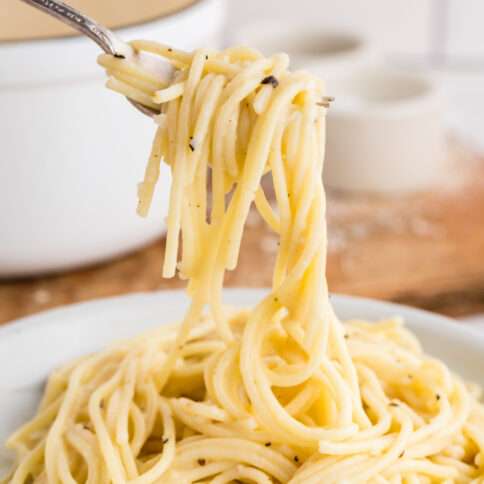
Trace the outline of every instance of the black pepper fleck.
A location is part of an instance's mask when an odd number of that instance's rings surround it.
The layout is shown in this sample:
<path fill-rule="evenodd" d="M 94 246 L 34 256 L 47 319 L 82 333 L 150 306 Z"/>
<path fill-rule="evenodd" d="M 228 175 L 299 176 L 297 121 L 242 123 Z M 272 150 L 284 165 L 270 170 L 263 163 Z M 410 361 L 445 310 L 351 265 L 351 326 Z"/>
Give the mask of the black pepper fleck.
<path fill-rule="evenodd" d="M 299 458 L 296 454 L 296 456 L 294 456 L 294 460 L 297 464 L 299 462 Z"/>
<path fill-rule="evenodd" d="M 167 444 L 169 440 L 169 438 L 163 438 L 162 442 L 163 444 Z"/>
<path fill-rule="evenodd" d="M 279 82 L 275 76 L 271 75 L 270 75 L 261 80 L 261 84 L 271 84 L 273 88 L 276 88 L 279 84 Z"/>
<path fill-rule="evenodd" d="M 400 453 L 399 458 L 402 458 L 405 454 L 405 450 L 404 450 Z"/>
<path fill-rule="evenodd" d="M 266 442 L 265 445 L 266 447 L 270 447 L 271 446 L 271 442 Z"/>
<path fill-rule="evenodd" d="M 168 52 L 172 52 L 174 50 L 172 48 L 168 48 Z"/>
<path fill-rule="evenodd" d="M 439 401 L 441 398 L 440 394 L 436 394 L 436 396 L 435 396 L 437 401 Z"/>
<path fill-rule="evenodd" d="M 206 460 L 202 458 L 200 458 L 199 460 L 198 458 L 198 463 L 200 466 L 204 466 L 206 464 Z"/>
<path fill-rule="evenodd" d="M 399 407 L 399 404 L 395 402 L 391 402 L 390 401 L 389 406 L 395 407 Z"/>
<path fill-rule="evenodd" d="M 115 52 L 114 57 L 120 59 L 125 59 L 126 57 L 122 54 L 116 53 Z"/>
<path fill-rule="evenodd" d="M 189 148 L 190 148 L 192 152 L 195 151 L 195 143 L 193 141 L 193 136 L 190 136 L 189 139 L 190 140 L 189 144 Z"/>

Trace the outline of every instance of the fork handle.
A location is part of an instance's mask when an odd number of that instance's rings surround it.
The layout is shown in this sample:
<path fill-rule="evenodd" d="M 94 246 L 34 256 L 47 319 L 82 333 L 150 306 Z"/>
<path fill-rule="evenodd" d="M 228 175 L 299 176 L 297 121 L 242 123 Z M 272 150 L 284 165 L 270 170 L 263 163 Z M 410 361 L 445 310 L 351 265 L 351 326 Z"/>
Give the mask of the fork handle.
<path fill-rule="evenodd" d="M 81 33 L 89 37 L 95 42 L 107 53 L 113 55 L 122 55 L 126 54 L 129 47 L 117 38 L 113 32 L 61 1 L 55 0 L 20 0 L 52 16 L 69 25 Z"/>

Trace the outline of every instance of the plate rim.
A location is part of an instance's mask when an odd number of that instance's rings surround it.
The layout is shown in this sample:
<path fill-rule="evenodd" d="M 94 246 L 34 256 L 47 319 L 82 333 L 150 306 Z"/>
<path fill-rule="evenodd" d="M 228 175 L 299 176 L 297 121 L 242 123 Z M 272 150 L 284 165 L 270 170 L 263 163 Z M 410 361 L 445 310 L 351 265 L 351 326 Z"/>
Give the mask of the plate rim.
<path fill-rule="evenodd" d="M 76 315 L 80 311 L 94 311 L 102 309 L 115 303 L 127 304 L 136 300 L 145 298 L 150 300 L 160 294 L 166 297 L 171 295 L 188 299 L 185 289 L 158 289 L 153 291 L 143 291 L 98 298 L 62 305 L 58 307 L 46 309 L 26 316 L 9 321 L 0 325 L 0 338 L 4 339 L 35 326 L 37 329 L 39 324 L 46 325 L 57 324 L 61 319 L 63 324 L 69 324 L 68 317 Z M 459 323 L 456 319 L 426 310 L 399 303 L 364 297 L 331 292 L 330 297 L 335 306 L 351 306 L 357 304 L 363 305 L 374 310 L 381 308 L 383 312 L 388 313 L 393 312 L 395 316 L 403 315 L 404 321 L 413 316 L 427 321 L 431 324 L 443 324 L 446 329 L 454 333 L 460 333 L 481 340 L 484 349 L 484 333 L 464 323 Z M 237 293 L 259 295 L 270 290 L 266 287 L 253 288 L 245 287 L 236 287 L 234 288 L 224 288 L 223 295 L 229 294 L 236 297 Z"/>

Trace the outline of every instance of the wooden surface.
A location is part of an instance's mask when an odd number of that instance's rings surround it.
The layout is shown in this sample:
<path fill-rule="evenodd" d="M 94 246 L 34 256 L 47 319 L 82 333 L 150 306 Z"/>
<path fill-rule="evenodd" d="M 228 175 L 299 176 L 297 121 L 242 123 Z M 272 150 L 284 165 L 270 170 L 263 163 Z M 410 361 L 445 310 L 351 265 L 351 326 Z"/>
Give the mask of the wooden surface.
<path fill-rule="evenodd" d="M 329 240 L 328 275 L 331 291 L 397 301 L 452 315 L 470 314 L 484 310 L 484 162 L 460 152 L 456 156 L 457 164 L 452 165 L 452 183 L 445 183 L 443 188 L 419 195 L 395 198 L 378 198 L 363 196 L 348 197 L 330 192 L 328 204 Z M 163 280 L 160 273 L 165 242 L 159 241 L 135 253 L 101 265 L 64 274 L 21 280 L 0 282 L 0 323 L 42 310 L 69 303 L 125 293 L 184 286 L 177 280 Z M 270 233 L 256 214 L 250 213 L 238 269 L 228 274 L 226 280 L 226 286 L 260 287 L 269 285 L 277 243 L 275 235 Z"/>

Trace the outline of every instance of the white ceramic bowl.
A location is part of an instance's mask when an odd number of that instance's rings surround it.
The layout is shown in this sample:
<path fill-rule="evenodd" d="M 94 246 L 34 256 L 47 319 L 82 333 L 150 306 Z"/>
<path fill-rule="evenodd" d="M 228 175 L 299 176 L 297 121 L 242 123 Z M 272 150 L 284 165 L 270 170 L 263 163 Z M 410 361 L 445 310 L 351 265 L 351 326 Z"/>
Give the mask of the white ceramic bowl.
<path fill-rule="evenodd" d="M 95 61 L 100 49 L 91 41 L 81 37 L 44 40 L 0 43 L 0 142 L 2 153 L 0 157 L 0 276 L 23 275 L 56 270 L 95 262 L 133 249 L 159 236 L 163 230 L 163 217 L 166 211 L 169 181 L 167 168 L 163 169 L 152 212 L 148 220 L 136 217 L 136 185 L 142 178 L 154 130 L 152 121 L 142 116 L 118 95 L 104 88 L 105 75 Z M 119 36 L 125 40 L 136 38 L 154 39 L 185 49 L 203 45 L 220 45 L 224 16 L 224 0 L 199 0 L 193 6 L 158 20 L 119 30 Z"/>
<path fill-rule="evenodd" d="M 336 98 L 328 112 L 326 158 L 324 175 L 326 184 L 331 187 L 345 190 L 398 193 L 417 191 L 427 189 L 441 180 L 447 162 L 444 151 L 443 106 L 439 90 L 430 79 L 422 75 L 401 72 L 382 67 L 373 66 L 362 69 L 330 85 L 328 89 Z"/>
<path fill-rule="evenodd" d="M 153 293 L 129 295 L 74 305 L 38 314 L 0 328 L 0 443 L 4 441 L 10 432 L 31 416 L 40 397 L 43 383 L 50 372 L 57 367 L 80 355 L 98 350 L 114 340 L 130 337 L 148 328 L 181 319 L 188 302 L 183 291 L 162 291 Z M 484 335 L 438 315 L 398 305 L 365 299 L 342 296 L 333 296 L 332 301 L 337 315 L 343 320 L 354 318 L 376 320 L 397 315 L 402 316 L 411 330 L 415 332 L 427 352 L 445 361 L 452 369 L 468 379 L 484 385 L 482 367 L 484 360 Z M 264 296 L 265 290 L 233 289 L 224 292 L 225 300 L 232 304 L 244 306 L 251 305 Z M 4 462 L 9 456 L 3 451 Z"/>

